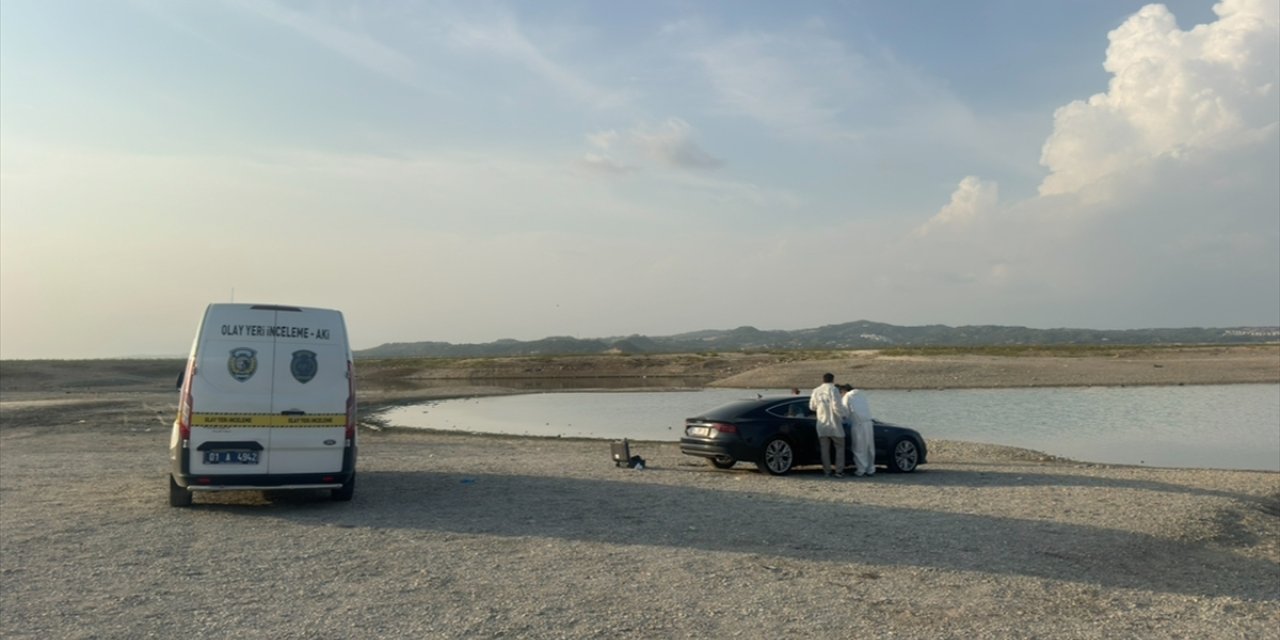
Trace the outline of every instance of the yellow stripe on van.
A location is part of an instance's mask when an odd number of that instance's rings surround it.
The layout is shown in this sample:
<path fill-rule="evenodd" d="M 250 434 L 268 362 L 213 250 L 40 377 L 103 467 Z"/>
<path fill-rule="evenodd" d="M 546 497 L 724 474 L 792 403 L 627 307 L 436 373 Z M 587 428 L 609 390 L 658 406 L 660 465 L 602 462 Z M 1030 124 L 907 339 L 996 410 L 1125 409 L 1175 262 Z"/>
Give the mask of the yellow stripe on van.
<path fill-rule="evenodd" d="M 310 414 L 312 415 L 294 416 L 278 416 L 272 426 L 297 427 L 324 426 L 345 426 L 346 422 L 346 414 Z"/>
<path fill-rule="evenodd" d="M 346 426 L 346 414 L 279 415 L 269 414 L 192 414 L 192 426 L 213 427 L 241 427 L 245 428 L 278 427 L 303 427 Z"/>
<path fill-rule="evenodd" d="M 191 420 L 192 426 L 224 427 L 269 427 L 276 416 L 268 414 L 193 414 Z"/>

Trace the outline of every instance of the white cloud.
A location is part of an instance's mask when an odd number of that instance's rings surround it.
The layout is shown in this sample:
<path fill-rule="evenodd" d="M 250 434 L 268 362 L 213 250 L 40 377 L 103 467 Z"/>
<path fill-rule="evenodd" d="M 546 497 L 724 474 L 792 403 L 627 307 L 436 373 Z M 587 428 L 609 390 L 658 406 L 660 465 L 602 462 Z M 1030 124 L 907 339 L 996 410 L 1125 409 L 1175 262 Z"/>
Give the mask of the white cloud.
<path fill-rule="evenodd" d="M 1280 29 L 1276 3 L 1229 0 L 1214 7 L 1221 19 L 1183 32 L 1163 5 L 1148 5 L 1112 32 L 1105 67 L 1114 74 L 1107 92 L 1059 108 L 1041 160 L 1050 170 L 1035 198 L 1001 204 L 996 183 L 970 176 L 961 181 L 948 204 L 889 251 L 904 258 L 902 271 L 890 279 L 894 286 L 928 296 L 937 305 L 983 310 L 1006 323 L 1056 312 L 1062 319 L 1052 325 L 1114 327 L 1274 322 L 1280 307 L 1280 199 L 1275 186 L 1280 170 L 1280 58 L 1277 54 Z"/>
<path fill-rule="evenodd" d="M 641 195 L 634 191 L 631 196 L 671 211 L 694 212 L 708 223 L 715 220 L 755 218 L 793 212 L 802 207 L 806 200 L 788 189 L 729 178 L 711 177 L 706 170 L 721 167 L 723 162 L 702 148 L 695 140 L 696 131 L 687 121 L 673 117 L 657 125 L 641 124 L 623 133 L 611 129 L 591 133 L 585 137 L 589 150 L 582 155 L 577 164 L 593 172 L 611 175 L 628 174 Z"/>
<path fill-rule="evenodd" d="M 671 167 L 702 169 L 719 167 L 723 162 L 704 151 L 693 139 L 693 128 L 686 122 L 677 118 L 671 118 L 654 128 L 640 128 L 632 132 L 631 136 L 637 146 L 643 150 L 651 158 Z"/>
<path fill-rule="evenodd" d="M 590 134 L 587 135 L 587 141 L 591 146 L 603 151 L 607 151 L 616 144 L 620 137 L 616 131 L 611 129 Z"/>
<path fill-rule="evenodd" d="M 579 161 L 580 166 L 592 171 L 609 174 L 622 174 L 631 171 L 632 169 L 609 156 L 605 154 L 588 152 L 583 154 Z"/>
<path fill-rule="evenodd" d="M 623 135 L 612 129 L 591 133 L 586 136 L 586 141 L 591 150 L 583 154 L 581 163 L 591 168 L 613 173 L 625 172 L 647 163 L 666 169 L 689 170 L 713 169 L 721 166 L 723 162 L 706 151 L 696 142 L 694 128 L 684 120 L 677 118 L 670 118 L 658 125 L 639 125 Z"/>
<path fill-rule="evenodd" d="M 927 235 L 932 230 L 945 226 L 968 225 L 983 215 L 993 211 L 999 200 L 998 187 L 995 182 L 984 181 L 974 176 L 968 176 L 962 180 L 952 195 L 949 204 L 945 206 L 932 218 L 916 230 L 916 234 L 922 236 Z"/>
<path fill-rule="evenodd" d="M 1227 150 L 1272 138 L 1277 134 L 1277 97 L 1280 90 L 1280 66 L 1277 41 L 1280 31 L 1279 5 L 1273 0 L 1227 0 L 1213 7 L 1221 19 L 1188 31 L 1179 30 L 1173 15 L 1162 5 L 1148 5 L 1110 33 L 1105 68 L 1114 75 L 1107 92 L 1061 107 L 1055 114 L 1055 130 L 1043 147 L 1041 162 L 1051 171 L 1039 189 L 1045 195 L 1079 192 L 1139 164 L 1164 156 L 1178 157 Z"/>
<path fill-rule="evenodd" d="M 618 144 L 620 136 L 615 130 L 605 130 L 586 135 L 587 145 L 593 149 L 583 154 L 579 161 L 580 165 L 589 170 L 609 174 L 619 174 L 628 172 L 632 169 L 611 155 Z"/>

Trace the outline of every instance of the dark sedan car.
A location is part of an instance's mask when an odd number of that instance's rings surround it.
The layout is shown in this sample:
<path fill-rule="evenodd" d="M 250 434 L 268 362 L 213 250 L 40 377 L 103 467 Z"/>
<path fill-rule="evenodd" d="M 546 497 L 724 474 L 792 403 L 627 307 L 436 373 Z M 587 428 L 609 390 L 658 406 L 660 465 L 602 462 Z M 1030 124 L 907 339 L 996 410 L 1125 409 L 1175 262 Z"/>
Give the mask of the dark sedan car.
<path fill-rule="evenodd" d="M 686 420 L 684 436 L 680 440 L 682 453 L 706 458 L 717 468 L 729 468 L 738 462 L 754 462 L 760 470 L 775 475 L 785 474 L 795 467 L 820 463 L 814 412 L 809 409 L 809 396 L 784 396 L 731 402 Z M 916 430 L 874 420 L 875 462 L 893 472 L 911 472 L 926 462 L 927 450 L 923 437 Z M 846 463 L 852 467 L 851 439 L 846 437 Z"/>

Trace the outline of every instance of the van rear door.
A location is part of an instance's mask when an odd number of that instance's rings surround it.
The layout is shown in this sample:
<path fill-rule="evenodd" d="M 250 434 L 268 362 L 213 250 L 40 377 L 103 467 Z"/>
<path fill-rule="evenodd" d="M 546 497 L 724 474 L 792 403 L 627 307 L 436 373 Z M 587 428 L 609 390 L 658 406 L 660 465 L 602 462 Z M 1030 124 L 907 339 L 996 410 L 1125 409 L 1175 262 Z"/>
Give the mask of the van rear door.
<path fill-rule="evenodd" d="M 250 475 L 268 473 L 270 454 L 268 448 L 274 414 L 272 398 L 276 340 L 266 329 L 275 325 L 276 310 L 242 304 L 213 304 L 207 308 L 199 331 L 194 371 L 189 381 L 192 401 L 189 465 L 191 475 Z"/>
<path fill-rule="evenodd" d="M 274 371 L 272 375 L 273 399 L 271 410 L 276 420 L 270 432 L 270 474 L 338 472 L 342 470 L 346 445 L 347 406 L 351 392 L 348 345 L 345 327 L 341 314 L 332 310 L 282 308 L 275 316 Z"/>

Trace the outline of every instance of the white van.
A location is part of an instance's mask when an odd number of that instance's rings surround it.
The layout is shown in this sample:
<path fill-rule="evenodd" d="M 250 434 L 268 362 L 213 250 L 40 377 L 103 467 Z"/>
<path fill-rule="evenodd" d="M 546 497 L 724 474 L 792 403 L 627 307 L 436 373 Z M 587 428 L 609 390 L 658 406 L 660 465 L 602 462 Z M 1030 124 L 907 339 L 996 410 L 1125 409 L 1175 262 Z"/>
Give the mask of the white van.
<path fill-rule="evenodd" d="M 357 447 L 355 380 L 343 314 L 335 310 L 263 304 L 214 303 L 208 306 L 200 323 L 180 385 L 180 402 L 170 441 L 170 505 L 190 506 L 193 492 L 230 490 L 329 489 L 334 500 L 350 500 L 354 494 Z"/>

